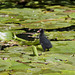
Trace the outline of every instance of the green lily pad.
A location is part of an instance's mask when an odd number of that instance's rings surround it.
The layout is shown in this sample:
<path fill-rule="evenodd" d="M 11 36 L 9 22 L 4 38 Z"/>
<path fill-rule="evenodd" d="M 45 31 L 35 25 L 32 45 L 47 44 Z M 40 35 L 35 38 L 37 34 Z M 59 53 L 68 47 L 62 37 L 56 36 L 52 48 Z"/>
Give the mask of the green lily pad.
<path fill-rule="evenodd" d="M 9 75 L 9 74 L 8 70 L 7 72 L 0 72 L 1 75 Z"/>
<path fill-rule="evenodd" d="M 70 53 L 68 54 L 72 53 L 75 53 L 75 46 L 74 48 L 75 41 L 57 41 L 59 42 L 55 41 L 53 42 L 51 42 L 53 46 L 54 47 L 50 49 L 51 51 L 51 53 Z M 41 49 L 43 48 L 39 45 L 38 44 L 37 48 Z"/>
<path fill-rule="evenodd" d="M 8 70 L 11 65 L 10 60 L 4 60 L 0 59 L 0 71 Z"/>
<path fill-rule="evenodd" d="M 65 31 L 61 32 L 57 31 L 58 32 L 45 32 L 45 35 L 50 39 L 51 39 L 64 40 L 70 40 L 75 39 L 75 32 L 73 31 Z M 35 37 L 39 35 L 37 33 L 32 36 L 33 37 Z"/>
<path fill-rule="evenodd" d="M 52 73 L 42 74 L 45 75 L 62 75 L 60 74 L 67 75 L 74 75 L 75 73 L 74 71 L 67 70 L 63 70 L 59 73 Z"/>
<path fill-rule="evenodd" d="M 25 51 L 25 48 L 20 46 L 19 47 L 13 46 L 15 47 L 10 47 L 5 49 L 5 51 L 12 53 L 18 53 L 16 54 L 21 53 Z"/>
<path fill-rule="evenodd" d="M 52 32 L 48 33 L 50 32 L 46 33 L 48 35 L 49 39 L 54 39 L 61 40 L 74 39 L 75 39 L 75 32 L 73 31 L 65 31 L 61 32 L 57 31 L 59 32 Z"/>
<path fill-rule="evenodd" d="M 59 22 L 55 21 L 57 22 L 51 21 L 46 22 L 34 23 L 25 24 L 23 25 L 27 28 L 29 28 L 34 29 L 32 28 L 37 29 L 41 28 L 46 29 L 56 29 L 66 27 L 73 25 L 71 24 L 66 22 L 65 24 L 65 22 L 61 23 L 63 22 Z"/>
<path fill-rule="evenodd" d="M 17 70 L 22 70 L 26 69 L 31 68 L 31 67 L 27 65 L 22 63 L 16 62 L 13 61 L 12 63 L 12 67 L 11 65 L 10 69 Z"/>
<path fill-rule="evenodd" d="M 9 55 L 8 59 L 12 59 L 10 61 L 6 60 L 2 60 L 1 62 L 7 61 L 8 64 L 8 62 L 11 63 L 10 68 L 9 67 L 6 69 L 12 70 L 10 69 L 15 69 L 13 70 L 17 71 L 15 70 L 24 71 L 25 69 L 26 73 L 30 74 L 28 73 L 33 73 L 33 75 L 38 74 L 49 74 L 47 73 L 51 74 L 49 73 L 59 74 L 63 72 L 63 71 L 60 70 L 75 70 L 75 60 L 74 62 L 75 56 L 74 58 L 75 50 L 75 46 L 74 48 L 75 42 L 73 41 L 56 41 L 52 42 L 51 40 L 51 42 L 53 46 L 54 47 L 49 50 L 51 51 L 42 52 L 43 50 L 41 46 L 42 45 L 38 45 L 38 47 L 36 47 L 38 51 L 38 54 L 42 54 L 41 55 L 37 57 L 38 56 L 33 57 L 35 56 L 30 56 L 30 54 L 33 54 L 32 46 L 20 47 L 22 46 L 15 47 L 17 46 L 13 47 L 7 48 L 7 51 L 5 48 L 5 51 L 9 52 L 8 55 Z M 40 67 L 40 70 L 36 70 L 35 72 L 32 71 L 32 67 L 39 69 Z M 18 60 L 21 62 L 16 62 L 16 60 Z M 1 66 L 3 64 L 2 62 Z M 25 63 L 27 64 L 22 64 Z M 4 54 L 3 52 L 2 54 Z M 2 70 L 4 70 L 3 68 Z M 28 63 L 29 62 L 31 63 Z"/>
<path fill-rule="evenodd" d="M 21 34 L 27 32 L 23 30 L 18 30 L 12 29 L 14 30 L 8 30 L 11 32 L 15 34 Z"/>
<path fill-rule="evenodd" d="M 13 75 L 26 75 L 26 73 L 24 72 L 19 72 L 21 71 L 13 73 Z"/>
<path fill-rule="evenodd" d="M 71 18 L 75 18 L 75 13 L 73 13 L 69 15 Z"/>
<path fill-rule="evenodd" d="M 1 22 L 0 23 L 1 23 L 7 26 L 8 25 L 10 25 L 11 29 L 16 29 L 25 28 L 23 27 L 28 28 L 33 28 L 31 29 L 35 28 L 34 29 L 40 28 L 49 29 L 53 29 L 67 27 L 72 25 L 72 23 L 68 23 L 71 21 L 67 22 L 66 23 L 65 18 L 68 17 L 66 16 L 71 14 L 69 13 L 63 13 L 63 11 L 62 13 L 63 7 L 57 6 L 55 7 L 58 8 L 62 8 L 60 9 L 61 11 L 61 12 L 57 11 L 56 13 L 56 11 L 51 13 L 45 13 L 41 12 L 41 9 L 35 9 L 37 10 L 25 8 L 23 9 L 17 9 L 17 8 L 2 10 L 0 12 L 4 14 L 5 14 L 5 11 L 7 16 L 8 14 L 8 17 L 1 17 Z M 11 24 L 15 24 L 15 23 L 19 24 L 17 23 L 21 24 L 21 26 L 15 25 L 12 26 Z M 67 9 L 69 8 L 65 8 L 63 9 Z M 16 11 L 15 12 L 15 13 L 12 12 Z"/>
<path fill-rule="evenodd" d="M 13 38 L 13 34 L 10 32 L 0 32 L 0 40 L 7 41 L 14 39 Z"/>
<path fill-rule="evenodd" d="M 74 75 L 75 73 L 75 71 L 63 70 L 62 69 L 62 73 L 65 75 L 66 74 L 70 75 Z"/>

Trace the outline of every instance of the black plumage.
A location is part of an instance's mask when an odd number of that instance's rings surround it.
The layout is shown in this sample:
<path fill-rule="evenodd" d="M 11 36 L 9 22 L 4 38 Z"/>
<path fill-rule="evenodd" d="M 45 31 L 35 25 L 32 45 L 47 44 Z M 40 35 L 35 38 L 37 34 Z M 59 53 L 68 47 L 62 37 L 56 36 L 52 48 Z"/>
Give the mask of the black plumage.
<path fill-rule="evenodd" d="M 39 39 L 40 39 L 40 43 L 42 47 L 44 50 L 45 52 L 46 48 L 48 52 L 50 47 L 51 48 L 52 48 L 52 44 L 51 43 L 46 37 L 44 33 L 44 30 L 42 29 L 41 29 L 36 32 L 40 32 Z"/>

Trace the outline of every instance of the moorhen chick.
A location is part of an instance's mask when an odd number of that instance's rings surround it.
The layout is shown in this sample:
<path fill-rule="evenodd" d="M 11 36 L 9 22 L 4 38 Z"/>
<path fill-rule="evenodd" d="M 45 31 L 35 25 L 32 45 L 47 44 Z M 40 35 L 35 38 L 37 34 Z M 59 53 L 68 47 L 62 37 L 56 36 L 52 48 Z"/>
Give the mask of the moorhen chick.
<path fill-rule="evenodd" d="M 48 52 L 50 47 L 51 48 L 52 48 L 52 44 L 51 43 L 46 37 L 44 33 L 44 30 L 42 29 L 40 29 L 36 32 L 40 32 L 39 39 L 40 39 L 40 43 L 45 53 L 46 48 L 47 50 Z"/>

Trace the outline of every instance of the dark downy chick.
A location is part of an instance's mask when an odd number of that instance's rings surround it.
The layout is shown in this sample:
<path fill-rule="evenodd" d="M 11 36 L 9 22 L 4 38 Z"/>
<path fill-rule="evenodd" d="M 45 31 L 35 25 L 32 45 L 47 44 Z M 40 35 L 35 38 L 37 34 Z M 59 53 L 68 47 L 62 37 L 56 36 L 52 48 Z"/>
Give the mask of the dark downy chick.
<path fill-rule="evenodd" d="M 51 48 L 52 48 L 52 44 L 51 43 L 46 37 L 44 33 L 44 30 L 42 29 L 40 29 L 36 32 L 40 32 L 39 39 L 40 39 L 40 43 L 42 47 L 44 50 L 45 52 L 46 48 L 48 52 L 50 47 Z"/>

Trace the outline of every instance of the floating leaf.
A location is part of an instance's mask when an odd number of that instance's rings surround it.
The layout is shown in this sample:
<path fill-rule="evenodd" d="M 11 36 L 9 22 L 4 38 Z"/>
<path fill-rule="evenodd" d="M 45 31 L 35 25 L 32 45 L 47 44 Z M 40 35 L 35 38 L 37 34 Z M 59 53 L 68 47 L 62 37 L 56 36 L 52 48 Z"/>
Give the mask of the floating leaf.
<path fill-rule="evenodd" d="M 11 65 L 10 60 L 4 60 L 0 59 L 0 71 L 8 70 Z"/>
<path fill-rule="evenodd" d="M 0 75 L 9 75 L 9 74 L 8 70 L 7 72 L 0 72 Z"/>
<path fill-rule="evenodd" d="M 50 53 L 75 53 L 75 47 L 74 46 L 75 42 L 73 41 L 56 41 L 52 42 L 51 40 L 51 42 L 53 46 L 54 47 L 49 50 L 51 50 Z M 38 49 L 42 49 L 43 50 L 41 46 L 42 45 L 38 45 L 37 47 Z"/>
<path fill-rule="evenodd" d="M 32 68 L 26 64 L 21 63 L 17 62 L 14 62 L 13 60 L 12 65 L 10 68 L 10 69 L 17 70 L 24 70 L 30 68 Z"/>
<path fill-rule="evenodd" d="M 75 39 L 75 32 L 73 31 L 65 31 L 61 32 L 57 31 L 58 32 L 49 32 L 45 34 L 48 35 L 49 39 L 53 39 L 62 40 L 67 40 L 70 39 L 68 40 Z"/>
<path fill-rule="evenodd" d="M 0 40 L 8 41 L 13 39 L 13 34 L 10 32 L 0 32 Z"/>
<path fill-rule="evenodd" d="M 19 72 L 21 71 L 13 73 L 13 75 L 25 75 L 27 73 L 23 72 Z"/>
<path fill-rule="evenodd" d="M 75 13 L 73 13 L 69 15 L 71 18 L 75 18 Z"/>
<path fill-rule="evenodd" d="M 75 32 L 73 31 L 64 31 L 62 32 L 58 31 L 56 32 L 45 32 L 45 35 L 50 39 L 63 40 L 70 40 L 75 39 Z M 37 37 L 38 36 L 37 32 L 36 34 L 33 34 L 33 37 Z"/>

